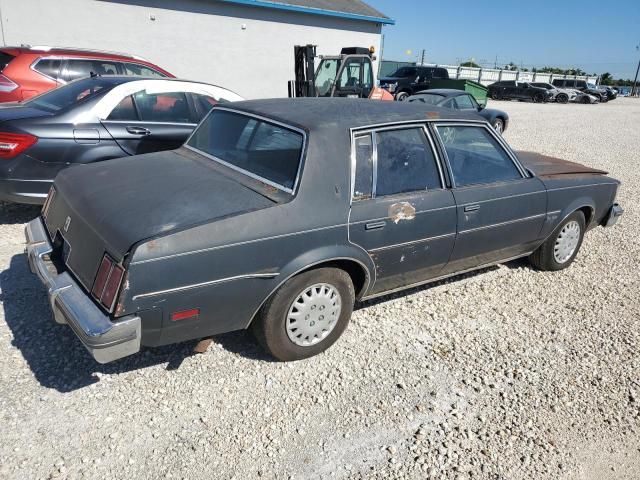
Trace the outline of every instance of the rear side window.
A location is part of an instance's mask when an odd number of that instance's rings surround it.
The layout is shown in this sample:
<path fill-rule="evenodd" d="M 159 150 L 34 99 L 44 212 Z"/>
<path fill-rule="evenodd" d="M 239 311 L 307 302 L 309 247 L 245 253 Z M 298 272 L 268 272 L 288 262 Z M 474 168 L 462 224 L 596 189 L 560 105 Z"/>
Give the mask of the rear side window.
<path fill-rule="evenodd" d="M 376 196 L 392 195 L 408 192 L 442 188 L 435 158 L 421 127 L 376 132 L 377 168 Z"/>
<path fill-rule="evenodd" d="M 456 187 L 461 187 L 476 184 L 484 184 L 518 179 L 522 178 L 520 172 L 505 150 L 489 132 L 483 127 L 457 126 L 447 126 L 439 125 L 437 129 L 446 151 Z"/>
<path fill-rule="evenodd" d="M 358 200 L 371 198 L 373 181 L 373 144 L 371 134 L 356 137 L 355 142 L 355 151 L 356 163 L 355 180 L 353 196 L 354 200 Z"/>
<path fill-rule="evenodd" d="M 244 115 L 223 110 L 214 110 L 196 129 L 186 145 L 212 156 L 226 165 L 288 192 L 293 192 L 300 165 L 304 139 L 301 133 L 279 125 Z"/>
<path fill-rule="evenodd" d="M 107 120 L 136 121 L 138 120 L 137 112 L 136 111 L 132 96 L 131 95 L 124 98 L 111 112 L 107 118 Z"/>
<path fill-rule="evenodd" d="M 185 93 L 181 92 L 173 92 L 154 94 L 150 94 L 145 91 L 134 93 L 135 102 L 138 112 L 141 121 L 178 123 L 192 123 L 191 113 L 187 101 Z"/>
<path fill-rule="evenodd" d="M 149 67 L 133 63 L 124 62 L 123 65 L 125 75 L 139 76 L 150 77 L 166 77 L 165 75 Z"/>
<path fill-rule="evenodd" d="M 460 95 L 455 97 L 455 101 L 459 110 L 477 110 L 477 105 L 474 104 L 474 102 L 469 95 Z"/>
<path fill-rule="evenodd" d="M 0 51 L 0 72 L 15 58 L 14 56 L 2 51 Z"/>
<path fill-rule="evenodd" d="M 38 72 L 52 79 L 58 79 L 60 75 L 61 60 L 57 59 L 41 59 L 34 65 L 33 69 Z"/>
<path fill-rule="evenodd" d="M 115 75 L 119 73 L 118 70 L 117 62 L 99 60 L 77 59 L 72 59 L 67 61 L 67 63 L 63 77 L 67 81 L 71 81 L 79 78 L 88 77 L 92 74 L 97 75 Z"/>

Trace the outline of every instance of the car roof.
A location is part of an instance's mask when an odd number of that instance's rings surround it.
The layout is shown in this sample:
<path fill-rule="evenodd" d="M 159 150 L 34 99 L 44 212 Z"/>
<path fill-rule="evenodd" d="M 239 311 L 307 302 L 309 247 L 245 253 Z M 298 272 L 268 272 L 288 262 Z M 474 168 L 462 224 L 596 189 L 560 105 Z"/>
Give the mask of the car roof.
<path fill-rule="evenodd" d="M 114 85 L 135 82 L 146 82 L 150 81 L 165 82 L 171 82 L 199 84 L 217 87 L 224 90 L 229 90 L 224 87 L 204 82 L 170 77 L 146 76 L 122 75 L 98 75 L 93 77 L 84 77 L 73 81 L 74 82 L 93 78 L 98 79 L 106 79 L 111 80 Z"/>
<path fill-rule="evenodd" d="M 340 130 L 364 127 L 389 123 L 412 121 L 441 120 L 486 121 L 483 117 L 473 113 L 469 113 L 421 104 L 414 103 L 382 101 L 363 99 L 335 98 L 295 98 L 293 99 L 274 99 L 242 101 L 223 105 L 227 108 L 264 117 L 307 130 L 324 129 L 332 129 Z"/>
<path fill-rule="evenodd" d="M 115 58 L 125 60 L 132 60 L 149 63 L 149 61 L 141 57 L 127 53 L 96 50 L 69 47 L 37 46 L 20 45 L 22 46 L 8 46 L 0 47 L 0 50 L 23 54 L 32 54 L 37 56 L 46 55 L 57 56 L 55 55 L 66 56 L 90 57 L 107 58 Z"/>

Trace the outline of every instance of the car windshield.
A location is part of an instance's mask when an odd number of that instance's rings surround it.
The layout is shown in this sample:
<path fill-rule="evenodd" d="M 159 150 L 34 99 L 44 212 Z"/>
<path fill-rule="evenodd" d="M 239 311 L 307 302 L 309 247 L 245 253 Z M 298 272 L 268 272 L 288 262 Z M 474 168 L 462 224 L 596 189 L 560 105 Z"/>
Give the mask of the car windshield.
<path fill-rule="evenodd" d="M 409 97 L 408 101 L 411 102 L 424 103 L 430 105 L 436 105 L 444 99 L 443 95 L 429 93 L 427 94 L 417 94 Z"/>
<path fill-rule="evenodd" d="M 416 68 L 408 67 L 402 67 L 392 74 L 391 77 L 404 78 L 415 76 L 417 75 L 417 70 Z"/>
<path fill-rule="evenodd" d="M 57 112 L 72 106 L 81 101 L 85 101 L 96 96 L 104 94 L 119 83 L 111 79 L 97 78 L 88 78 L 72 82 L 68 84 L 47 92 L 25 102 L 24 105 L 50 112 Z"/>
<path fill-rule="evenodd" d="M 300 165 L 304 140 L 303 135 L 296 131 L 267 121 L 242 114 L 216 108 L 196 129 L 186 144 L 227 166 L 289 193 L 294 191 Z"/>

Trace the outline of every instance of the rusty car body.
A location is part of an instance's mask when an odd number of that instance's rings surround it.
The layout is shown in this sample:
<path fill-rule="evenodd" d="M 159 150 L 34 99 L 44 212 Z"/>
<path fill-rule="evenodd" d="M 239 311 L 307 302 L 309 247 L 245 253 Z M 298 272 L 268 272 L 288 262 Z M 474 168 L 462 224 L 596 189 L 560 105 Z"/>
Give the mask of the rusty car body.
<path fill-rule="evenodd" d="M 249 101 L 214 107 L 182 148 L 66 169 L 57 178 L 40 216 L 26 226 L 29 265 L 46 286 L 56 322 L 69 325 L 98 362 L 107 362 L 138 352 L 142 346 L 157 346 L 250 328 L 270 353 L 284 361 L 317 355 L 337 340 L 349 321 L 354 301 L 368 299 L 507 260 L 529 256 L 535 267 L 547 270 L 566 268 L 575 258 L 585 232 L 595 226 L 612 226 L 623 212 L 615 202 L 619 182 L 596 169 L 530 153 L 516 154 L 484 119 L 475 114 L 405 103 L 388 104 L 356 99 L 286 99 Z"/>

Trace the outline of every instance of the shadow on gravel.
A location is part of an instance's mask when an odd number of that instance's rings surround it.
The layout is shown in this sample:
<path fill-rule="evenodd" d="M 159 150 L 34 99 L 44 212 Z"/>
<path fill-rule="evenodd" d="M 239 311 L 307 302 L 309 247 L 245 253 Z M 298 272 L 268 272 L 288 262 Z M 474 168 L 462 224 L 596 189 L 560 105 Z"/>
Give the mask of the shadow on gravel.
<path fill-rule="evenodd" d="M 28 205 L 0 202 L 0 224 L 14 224 L 25 223 L 37 217 L 42 207 L 38 205 Z"/>
<path fill-rule="evenodd" d="M 19 349 L 37 380 L 42 386 L 64 392 L 68 392 L 79 389 L 99 381 L 101 374 L 116 374 L 148 367 L 168 362 L 166 370 L 176 370 L 184 359 L 192 355 L 194 343 L 190 342 L 158 348 L 144 350 L 138 354 L 104 365 L 95 362 L 67 325 L 59 325 L 54 322 L 45 291 L 38 279 L 30 273 L 25 254 L 12 256 L 10 267 L 0 273 L 1 298 L 4 306 L 5 320 L 14 337 L 13 345 Z M 240 350 L 239 341 L 231 339 L 225 341 Z"/>

